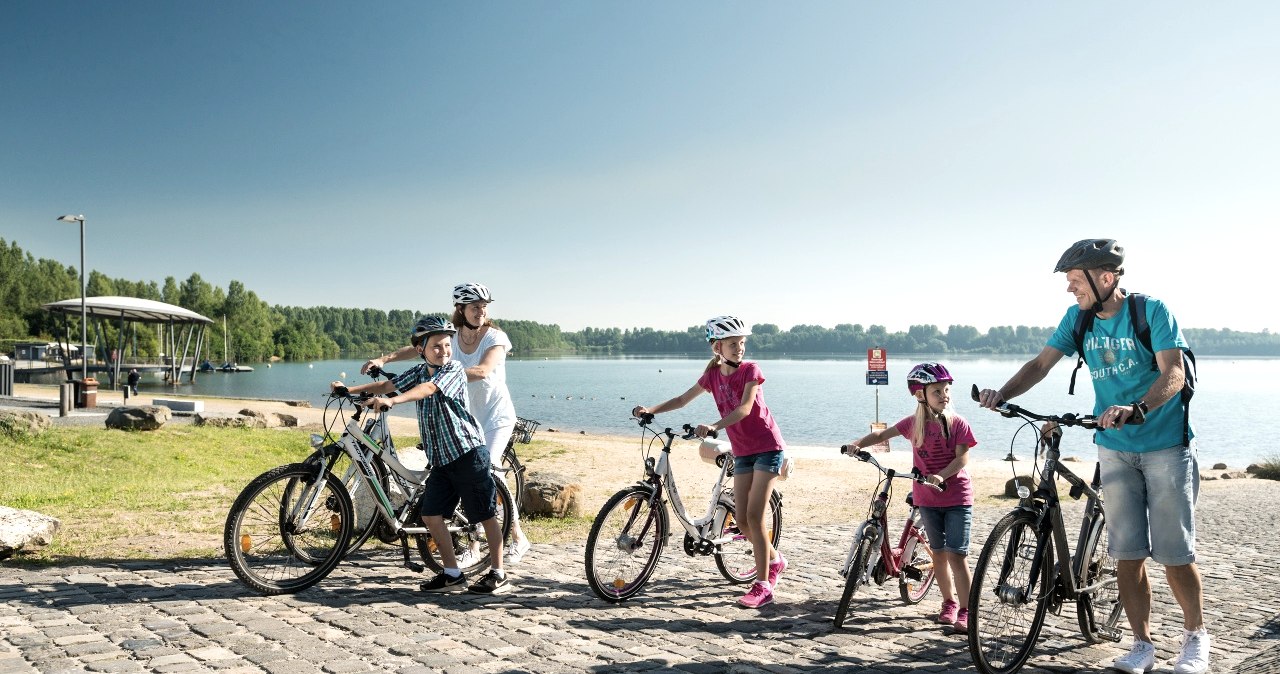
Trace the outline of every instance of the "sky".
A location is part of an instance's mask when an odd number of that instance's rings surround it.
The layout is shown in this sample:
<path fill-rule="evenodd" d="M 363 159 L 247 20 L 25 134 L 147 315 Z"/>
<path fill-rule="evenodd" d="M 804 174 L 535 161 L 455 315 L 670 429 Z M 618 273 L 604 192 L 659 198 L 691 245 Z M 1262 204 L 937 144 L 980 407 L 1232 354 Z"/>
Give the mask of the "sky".
<path fill-rule="evenodd" d="M 1072 300 L 1053 264 L 1072 241 L 1115 237 L 1128 252 L 1123 286 L 1166 300 L 1182 327 L 1280 331 L 1273 286 L 1280 182 L 1280 3 L 1270 2 L 641 2 L 599 0 L 528 2 L 215 2 L 7 0 L 0 4 L 0 236 L 32 255 L 79 267 L 79 228 L 56 217 L 85 215 L 87 267 L 112 277 L 158 282 L 197 274 L 219 288 L 238 280 L 269 304 L 446 311 L 455 283 L 484 282 L 495 294 L 490 316 L 582 327 L 685 329 L 722 313 L 780 326 L 852 323 L 904 331 L 913 325 L 1054 326 Z"/>

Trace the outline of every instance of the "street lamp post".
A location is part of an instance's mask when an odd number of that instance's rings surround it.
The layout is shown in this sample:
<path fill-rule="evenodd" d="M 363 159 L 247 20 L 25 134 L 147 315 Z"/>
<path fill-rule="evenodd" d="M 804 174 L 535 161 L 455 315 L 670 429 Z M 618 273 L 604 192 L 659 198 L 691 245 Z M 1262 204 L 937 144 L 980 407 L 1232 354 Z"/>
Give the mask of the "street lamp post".
<path fill-rule="evenodd" d="M 80 279 L 81 301 L 81 326 L 82 340 L 81 347 L 82 375 L 82 382 L 88 378 L 87 373 L 87 320 L 86 297 L 85 268 L 85 219 L 83 215 L 63 215 L 56 220 L 66 222 L 78 222 L 80 229 Z"/>

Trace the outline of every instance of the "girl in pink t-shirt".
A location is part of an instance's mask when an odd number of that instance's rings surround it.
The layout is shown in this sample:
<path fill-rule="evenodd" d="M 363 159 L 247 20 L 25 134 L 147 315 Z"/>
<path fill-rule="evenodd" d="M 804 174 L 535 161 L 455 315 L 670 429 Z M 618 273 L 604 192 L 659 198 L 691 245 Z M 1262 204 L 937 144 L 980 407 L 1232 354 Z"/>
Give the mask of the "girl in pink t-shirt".
<path fill-rule="evenodd" d="M 766 530 L 765 509 L 784 464 L 785 442 L 763 398 L 762 385 L 765 380 L 756 363 L 743 361 L 746 339 L 751 330 L 739 319 L 732 316 L 720 316 L 707 321 L 706 334 L 714 354 L 706 369 L 695 385 L 682 395 L 649 408 L 638 406 L 633 409 L 633 415 L 654 414 L 683 407 L 703 392 L 711 392 L 722 418 L 712 424 L 699 424 L 694 431 L 700 438 L 725 429 L 731 442 L 734 458 L 734 496 L 739 528 L 752 544 L 756 567 L 756 581 L 739 603 L 752 609 L 773 602 L 773 590 L 787 565 L 785 558 L 773 547 Z"/>
<path fill-rule="evenodd" d="M 913 500 L 920 507 L 922 523 L 933 553 L 937 584 L 943 600 L 938 622 L 951 625 L 956 632 L 967 632 L 968 611 L 957 602 L 957 597 L 967 603 L 971 582 L 971 574 L 966 561 L 972 519 L 973 487 L 966 470 L 968 451 L 976 442 L 969 424 L 950 409 L 950 388 L 953 378 L 944 366 L 938 363 L 920 363 L 907 376 L 908 388 L 918 402 L 916 413 L 885 429 L 868 434 L 851 444 L 854 449 L 884 442 L 893 437 L 903 436 L 910 439 L 913 451 L 913 461 L 931 487 L 916 484 L 913 488 Z"/>

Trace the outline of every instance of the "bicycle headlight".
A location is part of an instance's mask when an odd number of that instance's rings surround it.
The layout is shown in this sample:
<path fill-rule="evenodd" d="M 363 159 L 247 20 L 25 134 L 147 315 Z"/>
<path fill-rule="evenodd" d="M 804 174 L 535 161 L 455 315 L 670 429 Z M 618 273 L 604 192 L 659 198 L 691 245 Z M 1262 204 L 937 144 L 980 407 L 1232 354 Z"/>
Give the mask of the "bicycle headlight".
<path fill-rule="evenodd" d="M 318 448 L 323 445 L 324 441 L 324 437 L 319 434 L 312 433 L 310 436 L 310 444 L 312 448 Z"/>
<path fill-rule="evenodd" d="M 1026 499 L 1030 497 L 1031 492 L 1028 486 L 1020 484 L 1017 487 L 1017 494 L 1020 499 Z"/>

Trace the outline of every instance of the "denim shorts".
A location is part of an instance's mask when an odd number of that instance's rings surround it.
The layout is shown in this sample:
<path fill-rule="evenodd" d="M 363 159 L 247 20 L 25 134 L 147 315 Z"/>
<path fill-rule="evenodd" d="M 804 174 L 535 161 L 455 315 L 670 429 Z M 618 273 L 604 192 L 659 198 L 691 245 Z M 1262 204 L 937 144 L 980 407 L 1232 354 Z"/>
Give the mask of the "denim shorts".
<path fill-rule="evenodd" d="M 962 556 L 966 556 L 969 545 L 972 520 L 972 506 L 966 505 L 944 507 L 920 507 L 921 524 L 927 535 L 930 548 L 935 551 L 940 550 Z"/>
<path fill-rule="evenodd" d="M 1191 447 L 1178 446 L 1147 452 L 1125 452 L 1098 447 L 1106 510 L 1110 556 L 1118 560 L 1140 560 L 1148 557 L 1165 566 L 1180 566 L 1195 562 L 1195 531 L 1194 512 L 1199 489 L 1198 453 L 1193 442 Z"/>
<path fill-rule="evenodd" d="M 424 493 L 419 504 L 419 516 L 451 516 L 460 502 L 468 519 L 475 524 L 496 516 L 496 490 L 492 474 L 488 448 L 482 446 L 445 465 L 433 468 L 427 479 Z"/>
<path fill-rule="evenodd" d="M 784 453 L 781 449 L 754 454 L 734 457 L 734 475 L 745 475 L 755 471 L 762 471 L 776 475 L 780 475 L 784 459 Z"/>

